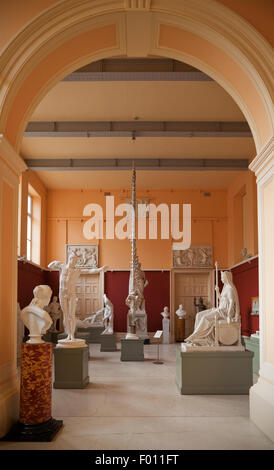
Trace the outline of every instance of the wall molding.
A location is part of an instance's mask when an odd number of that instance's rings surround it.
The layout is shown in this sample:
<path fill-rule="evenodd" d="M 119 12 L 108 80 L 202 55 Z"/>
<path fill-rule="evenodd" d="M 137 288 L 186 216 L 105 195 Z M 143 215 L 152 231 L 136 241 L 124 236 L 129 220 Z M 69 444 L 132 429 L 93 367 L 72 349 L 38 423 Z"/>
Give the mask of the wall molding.
<path fill-rule="evenodd" d="M 16 152 L 9 142 L 2 133 L 1 135 L 0 133 L 0 156 L 10 169 L 14 172 L 19 176 L 23 171 L 27 170 L 27 166 L 23 160 Z"/>
<path fill-rule="evenodd" d="M 75 68 L 85 64 L 87 60 L 96 60 L 121 54 L 127 54 L 126 17 L 127 13 L 148 15 L 159 25 L 160 16 L 165 17 L 164 24 L 175 22 L 182 28 L 189 28 L 193 32 L 218 47 L 234 60 L 253 84 L 265 110 L 272 132 L 274 128 L 274 118 L 271 114 L 273 105 L 271 98 L 273 91 L 271 63 L 273 55 L 271 46 L 258 31 L 239 15 L 223 5 L 219 4 L 212 0 L 188 0 L 188 2 L 179 2 L 175 0 L 137 0 L 99 0 L 92 2 L 85 0 L 69 0 L 57 4 L 45 10 L 20 30 L 16 36 L 11 40 L 4 51 L 0 60 L 0 65 L 3 71 L 1 83 L 0 98 L 1 121 L 0 130 L 5 128 L 8 115 L 14 99 L 24 79 L 37 65 L 43 56 L 49 53 L 62 43 L 83 31 L 91 21 L 99 25 L 105 22 L 107 16 L 116 16 L 117 34 L 118 42 L 116 50 L 106 51 L 98 56 L 92 54 L 87 58 L 81 58 L 50 80 L 49 86 L 36 96 L 35 105 L 40 101 L 43 95 L 59 80 Z M 262 144 L 256 125 L 256 116 L 252 116 L 241 98 L 225 79 L 215 74 L 217 80 L 223 87 L 226 82 L 226 89 L 233 97 L 244 112 L 252 129 L 258 152 Z M 18 130 L 16 149 L 19 148 L 24 127 L 34 108 L 34 103 L 30 103 L 24 121 Z M 151 35 L 152 28 L 150 24 L 151 48 L 147 53 L 152 53 L 154 48 L 157 55 L 163 55 L 164 51 L 157 46 L 157 35 L 155 29 Z M 193 66 L 199 66 L 198 60 L 192 59 Z M 179 60 L 184 60 L 184 54 L 178 54 Z M 212 76 L 215 70 L 209 70 Z M 205 70 L 205 64 L 201 64 Z"/>
<path fill-rule="evenodd" d="M 257 178 L 257 183 L 259 183 L 270 171 L 274 166 L 274 135 L 268 141 L 261 150 L 256 156 L 250 164 L 249 169 L 254 172 Z"/>

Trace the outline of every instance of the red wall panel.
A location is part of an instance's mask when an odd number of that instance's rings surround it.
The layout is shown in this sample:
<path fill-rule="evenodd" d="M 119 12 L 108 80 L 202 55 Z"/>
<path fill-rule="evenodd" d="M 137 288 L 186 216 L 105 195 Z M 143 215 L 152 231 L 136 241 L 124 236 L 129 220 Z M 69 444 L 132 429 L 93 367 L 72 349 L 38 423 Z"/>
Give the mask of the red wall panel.
<path fill-rule="evenodd" d="M 162 328 L 162 318 L 160 314 L 163 310 L 164 305 L 170 307 L 170 275 L 169 271 L 145 271 L 146 277 L 149 283 L 144 292 L 146 304 L 147 320 L 147 328 L 149 332 L 152 332 Z M 127 324 L 127 316 L 128 308 L 125 304 L 125 300 L 128 294 L 129 271 L 108 271 L 105 275 L 105 293 L 114 305 L 114 330 L 117 332 L 126 332 Z"/>
<path fill-rule="evenodd" d="M 248 336 L 253 333 L 259 330 L 259 316 L 250 316 L 251 308 L 251 298 L 259 296 L 258 277 L 258 258 L 256 258 L 232 269 L 233 281 L 237 289 L 240 304 L 242 327 L 242 334 Z"/>
<path fill-rule="evenodd" d="M 32 265 L 28 263 L 24 263 L 23 261 L 18 261 L 18 300 L 21 310 L 29 304 L 33 297 L 33 289 L 38 285 L 42 285 L 47 284 L 47 271 L 42 270 L 38 267 Z"/>

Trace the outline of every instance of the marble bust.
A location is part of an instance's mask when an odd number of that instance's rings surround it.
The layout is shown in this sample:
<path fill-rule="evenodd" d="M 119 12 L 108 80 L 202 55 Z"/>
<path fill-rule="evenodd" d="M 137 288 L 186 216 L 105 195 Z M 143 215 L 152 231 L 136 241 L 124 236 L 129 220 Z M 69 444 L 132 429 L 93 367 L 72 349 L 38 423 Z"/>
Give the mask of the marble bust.
<path fill-rule="evenodd" d="M 52 292 L 51 288 L 47 285 L 37 285 L 33 291 L 34 297 L 31 301 L 29 305 L 24 308 L 21 312 L 21 317 L 22 321 L 29 331 L 30 338 L 26 343 L 45 343 L 42 339 L 42 335 L 45 334 L 52 324 L 52 320 L 49 314 L 44 308 L 48 305 L 51 298 Z"/>
<path fill-rule="evenodd" d="M 169 313 L 168 308 L 169 307 L 165 306 L 163 312 L 161 312 L 162 317 L 165 318 L 169 318 Z"/>
<path fill-rule="evenodd" d="M 240 321 L 240 312 L 239 301 L 237 291 L 232 281 L 232 274 L 228 271 L 221 271 L 221 279 L 224 285 L 221 294 L 220 294 L 218 286 L 214 287 L 217 293 L 218 303 L 218 307 L 205 310 L 197 313 L 195 320 L 194 332 L 189 337 L 185 339 L 185 344 L 193 346 L 208 346 L 212 347 L 216 345 L 215 336 L 215 326 L 218 321 L 224 322 L 227 324 L 238 324 Z"/>
<path fill-rule="evenodd" d="M 176 314 L 180 320 L 181 319 L 182 319 L 186 317 L 186 312 L 187 311 L 183 310 L 183 306 L 184 305 L 180 304 L 178 310 L 177 309 Z"/>

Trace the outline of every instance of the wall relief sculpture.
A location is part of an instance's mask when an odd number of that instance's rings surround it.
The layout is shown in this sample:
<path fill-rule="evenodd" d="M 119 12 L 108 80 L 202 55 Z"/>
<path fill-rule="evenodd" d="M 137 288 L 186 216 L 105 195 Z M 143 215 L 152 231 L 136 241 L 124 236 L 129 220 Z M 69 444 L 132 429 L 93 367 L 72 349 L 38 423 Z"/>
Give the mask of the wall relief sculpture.
<path fill-rule="evenodd" d="M 212 268 L 213 264 L 212 257 L 212 246 L 192 246 L 186 250 L 173 250 L 173 268 Z"/>
<path fill-rule="evenodd" d="M 78 267 L 83 269 L 88 268 L 97 268 L 98 266 L 98 245 L 66 245 L 66 257 L 67 263 L 69 257 L 71 253 L 76 255 L 78 257 L 78 261 L 76 265 L 77 269 Z"/>

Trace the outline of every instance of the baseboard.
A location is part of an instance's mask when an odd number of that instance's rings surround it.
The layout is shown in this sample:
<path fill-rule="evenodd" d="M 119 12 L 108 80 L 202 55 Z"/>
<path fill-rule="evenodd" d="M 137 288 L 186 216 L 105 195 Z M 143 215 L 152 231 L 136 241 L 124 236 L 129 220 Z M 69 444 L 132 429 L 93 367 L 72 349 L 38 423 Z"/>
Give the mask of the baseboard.
<path fill-rule="evenodd" d="M 251 387 L 250 392 L 250 418 L 256 425 L 270 440 L 274 441 L 274 385 L 266 381 L 260 377 L 257 383 Z"/>
<path fill-rule="evenodd" d="M 8 432 L 11 428 L 14 423 L 18 420 L 19 412 L 19 400 L 20 396 L 19 389 L 19 381 L 18 380 L 11 382 L 13 383 L 4 387 L 0 390 L 0 438 L 3 438 Z"/>

